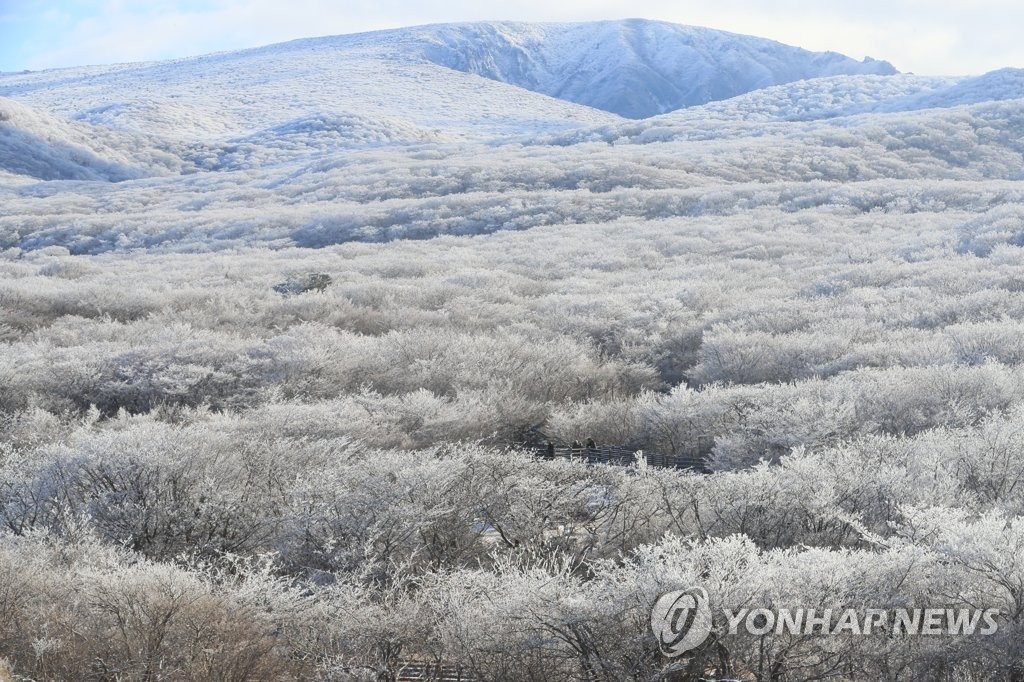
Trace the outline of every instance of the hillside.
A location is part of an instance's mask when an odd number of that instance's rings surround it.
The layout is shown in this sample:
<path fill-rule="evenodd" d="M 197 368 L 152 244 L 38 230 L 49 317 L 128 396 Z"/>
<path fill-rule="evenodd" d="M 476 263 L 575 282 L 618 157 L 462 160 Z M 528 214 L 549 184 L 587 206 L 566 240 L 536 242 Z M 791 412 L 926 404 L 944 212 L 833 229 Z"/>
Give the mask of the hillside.
<path fill-rule="evenodd" d="M 503 22 L 439 25 L 296 41 L 255 49 L 163 62 L 0 75 L 0 96 L 14 97 L 84 121 L 170 136 L 207 138 L 251 132 L 314 112 L 400 117 L 423 127 L 491 134 L 521 130 L 535 131 L 612 120 L 612 115 L 639 118 L 738 95 L 751 90 L 802 79 L 843 74 L 894 74 L 890 64 L 869 59 L 859 62 L 836 53 L 816 53 L 764 39 L 701 28 L 638 20 L 575 24 L 526 24 Z"/>
<path fill-rule="evenodd" d="M 144 135 L 64 119 L 49 113 L 31 108 L 11 99 L 0 97 L 0 171 L 41 180 L 88 180 L 121 181 L 153 175 L 177 174 L 189 168 L 190 164 L 182 158 L 183 150 L 179 144 L 177 149 Z"/>
<path fill-rule="evenodd" d="M 306 117 L 358 116 L 367 119 L 399 120 L 424 129 L 473 138 L 485 138 L 524 131 L 561 130 L 616 121 L 618 116 L 435 64 L 409 50 L 392 46 L 387 37 L 370 34 L 311 40 L 165 62 L 0 75 L 0 95 L 72 119 L 171 139 L 203 142 L 247 136 Z"/>
<path fill-rule="evenodd" d="M 760 38 L 710 29 L 636 19 L 576 24 L 523 24 L 504 22 L 426 27 L 386 38 L 406 44 L 435 63 L 632 118 L 642 118 L 716 100 L 727 99 L 756 89 L 815 77 L 864 74 L 891 75 L 897 73 L 892 64 L 867 58 L 860 62 L 835 52 L 817 53 Z"/>
<path fill-rule="evenodd" d="M 58 187 L 6 188 L 0 226 L 0 248 L 62 246 L 84 253 L 142 247 L 189 251 L 219 250 L 254 244 L 319 247 L 342 243 L 474 234 L 581 223 L 722 215 L 773 207 L 825 212 L 834 201 L 866 211 L 898 201 L 921 206 L 937 201 L 974 210 L 990 205 L 993 196 L 977 182 L 1010 182 L 999 190 L 1017 198 L 1024 150 L 1020 130 L 1024 100 L 1005 99 L 1007 88 L 990 87 L 990 101 L 944 108 L 912 109 L 936 93 L 970 92 L 976 101 L 987 78 L 963 80 L 912 77 L 846 76 L 797 82 L 658 117 L 523 135 L 478 138 L 479 129 L 431 130 L 397 117 L 312 113 L 239 136 L 185 141 L 60 119 L 22 107 L 0 131 L 26 125 L 37 134 L 19 133 L 20 147 L 8 147 L 2 168 L 40 179 L 114 179 L 157 175 L 144 181 L 78 185 L 71 194 Z M 967 184 L 927 185 L 939 180 Z M 902 104 L 908 111 L 884 111 Z"/>
<path fill-rule="evenodd" d="M 717 32 L 639 21 L 573 25 L 457 24 L 309 40 L 166 62 L 0 75 L 0 680 L 412 680 L 428 669 L 448 679 L 505 682 L 663 682 L 667 680 L 869 680 L 999 682 L 1024 679 L 1024 108 L 1021 70 L 1006 69 L 968 79 L 875 74 L 890 67 Z M 657 654 L 692 618 L 678 591 L 714 606 L 715 638 L 674 660 Z M 802 607 L 803 633 L 754 623 L 787 606 Z M 658 615 L 667 595 L 678 618 Z"/>

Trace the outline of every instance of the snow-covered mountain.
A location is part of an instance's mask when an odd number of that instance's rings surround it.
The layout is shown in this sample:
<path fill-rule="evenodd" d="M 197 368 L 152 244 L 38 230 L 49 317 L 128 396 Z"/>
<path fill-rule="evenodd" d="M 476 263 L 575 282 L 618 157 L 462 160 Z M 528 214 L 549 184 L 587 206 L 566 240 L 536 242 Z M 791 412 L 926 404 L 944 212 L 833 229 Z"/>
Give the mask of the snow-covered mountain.
<path fill-rule="evenodd" d="M 712 101 L 726 99 L 760 88 L 814 77 L 861 74 L 891 75 L 897 73 L 890 63 L 867 58 L 860 62 L 835 52 L 816 53 L 765 39 L 705 28 L 634 19 L 629 20 L 568 24 L 481 23 L 430 26 L 390 35 L 388 39 L 405 43 L 435 63 L 632 118 L 642 118 Z"/>
<path fill-rule="evenodd" d="M 220 140 L 245 137 L 301 119 L 359 116 L 367 119 L 400 120 L 420 128 L 477 138 L 534 130 L 562 130 L 617 121 L 616 115 L 435 64 L 394 39 L 411 33 L 399 32 L 311 39 L 253 49 L 154 63 L 63 69 L 28 73 L 0 74 L 0 95 L 73 119 L 181 140 Z"/>
<path fill-rule="evenodd" d="M 212 250 L 260 244 L 318 247 L 345 242 L 489 233 L 579 222 L 638 221 L 716 215 L 765 207 L 888 206 L 895 187 L 904 187 L 911 205 L 969 204 L 972 211 L 1009 191 L 1016 197 L 1022 175 L 1023 71 L 1008 69 L 974 78 L 857 74 L 801 79 L 635 121 L 560 97 L 643 101 L 661 108 L 675 96 L 753 86 L 758 82 L 848 69 L 892 70 L 882 62 L 857 63 L 830 53 L 816 55 L 762 40 L 647 21 L 564 25 L 484 24 L 436 26 L 298 41 L 261 48 L 171 61 L 0 75 L 0 248 L 34 249 L 54 245 L 82 253 L 137 248 Z M 692 66 L 687 78 L 658 78 L 675 64 Z M 925 180 L 952 182 L 918 201 Z M 999 187 L 995 194 L 976 191 L 977 182 Z"/>
<path fill-rule="evenodd" d="M 815 53 L 768 40 L 709 29 L 638 20 L 568 24 L 483 23 L 439 25 L 302 40 L 255 49 L 163 62 L 0 75 L 0 94 L 86 122 L 186 139 L 227 137 L 250 134 L 308 116 L 354 115 L 400 119 L 425 128 L 490 135 L 517 130 L 534 132 L 614 122 L 616 116 L 644 117 L 801 79 L 842 74 L 894 74 L 895 70 L 889 63 L 867 59 L 862 63 L 835 53 Z"/>

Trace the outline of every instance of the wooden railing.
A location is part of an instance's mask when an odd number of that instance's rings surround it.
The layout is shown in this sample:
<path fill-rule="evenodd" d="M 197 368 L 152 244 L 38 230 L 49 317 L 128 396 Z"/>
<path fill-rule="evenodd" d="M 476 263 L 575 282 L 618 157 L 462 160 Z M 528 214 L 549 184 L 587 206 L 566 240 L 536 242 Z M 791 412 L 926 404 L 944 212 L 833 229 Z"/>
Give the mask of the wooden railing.
<path fill-rule="evenodd" d="M 399 666 L 395 682 L 416 682 L 420 681 L 443 682 L 471 682 L 476 679 L 471 673 L 457 666 L 414 662 L 403 662 Z"/>
<path fill-rule="evenodd" d="M 620 446 L 608 445 L 597 445 L 593 447 L 574 447 L 556 446 L 552 449 L 545 445 L 529 445 L 524 447 L 535 454 L 540 459 L 564 459 L 574 461 L 580 461 L 592 464 L 603 464 L 621 466 L 630 466 L 637 462 L 639 452 L 648 465 L 656 467 L 686 469 L 708 473 L 706 457 L 711 447 L 701 444 L 682 453 L 676 454 L 657 453 Z"/>
<path fill-rule="evenodd" d="M 385 669 L 378 665 L 367 663 L 363 664 L 352 662 L 332 670 L 328 679 L 336 679 L 335 675 L 342 675 L 341 679 L 373 680 L 380 682 L 477 682 L 477 679 L 469 669 L 455 665 L 417 660 L 402 660 L 393 662 Z"/>

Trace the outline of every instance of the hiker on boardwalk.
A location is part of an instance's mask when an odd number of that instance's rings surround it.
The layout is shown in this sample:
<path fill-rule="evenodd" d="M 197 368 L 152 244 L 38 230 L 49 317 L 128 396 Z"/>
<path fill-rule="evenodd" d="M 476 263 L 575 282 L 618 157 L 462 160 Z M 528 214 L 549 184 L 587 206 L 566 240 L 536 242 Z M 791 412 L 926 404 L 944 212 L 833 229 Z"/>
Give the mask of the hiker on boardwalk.
<path fill-rule="evenodd" d="M 549 440 L 546 447 L 546 458 L 552 461 L 555 457 L 555 446 L 553 442 Z"/>
<path fill-rule="evenodd" d="M 587 456 L 587 461 L 590 462 L 596 461 L 597 457 L 597 446 L 595 440 L 591 437 L 589 437 L 586 442 Z"/>

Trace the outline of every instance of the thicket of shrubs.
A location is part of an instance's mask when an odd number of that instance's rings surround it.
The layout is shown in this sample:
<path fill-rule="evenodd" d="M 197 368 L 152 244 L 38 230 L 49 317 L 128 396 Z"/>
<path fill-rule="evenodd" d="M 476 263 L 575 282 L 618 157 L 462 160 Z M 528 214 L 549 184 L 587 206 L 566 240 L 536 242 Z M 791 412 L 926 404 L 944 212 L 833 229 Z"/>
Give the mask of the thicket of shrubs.
<path fill-rule="evenodd" d="M 936 430 L 914 437 L 876 436 L 814 451 L 801 447 L 775 465 L 705 476 L 647 467 L 623 469 L 534 460 L 526 455 L 467 445 L 408 452 L 373 450 L 336 436 L 280 434 L 262 420 L 188 410 L 81 423 L 69 433 L 40 415 L 24 415 L 10 431 L 23 437 L 33 420 L 42 444 L 5 444 L 0 606 L 0 643 L 13 671 L 40 679 L 92 679 L 351 679 L 393 671 L 399 660 L 434 660 L 461 664 L 485 680 L 572 679 L 587 673 L 604 680 L 686 678 L 694 659 L 662 660 L 648 631 L 649 606 L 661 592 L 698 581 L 724 604 L 781 606 L 799 604 L 883 608 L 933 604 L 1001 609 L 999 634 L 988 637 L 901 638 L 721 636 L 699 659 L 716 665 L 723 650 L 741 677 L 761 671 L 802 680 L 836 672 L 875 679 L 1001 679 L 1020 673 L 1024 530 L 1017 519 L 1024 499 L 1021 416 L 991 417 L 974 428 Z"/>
<path fill-rule="evenodd" d="M 234 254 L 75 257 L 56 250 L 13 255 L 1 262 L 4 352 L 0 358 L 0 567 L 0 650 L 12 675 L 41 679 L 384 679 L 405 659 L 459 665 L 485 680 L 688 680 L 725 661 L 739 679 L 809 679 L 834 674 L 871 679 L 1014 679 L 1021 674 L 1024 428 L 1019 247 L 1006 242 L 979 256 L 938 224 L 903 216 L 916 229 L 910 258 L 904 229 L 880 220 L 868 242 L 854 238 L 866 226 L 841 221 L 829 236 L 794 215 L 777 224 L 680 230 L 676 222 L 589 228 L 492 235 L 469 246 L 457 240 Z M 719 602 L 738 605 L 975 606 L 1002 610 L 995 637 L 890 638 L 718 636 L 695 657 L 660 658 L 646 619 L 659 593 L 696 581 Z M 536 459 L 513 445 L 538 434 L 563 444 L 587 438 L 662 453 L 685 453 L 699 441 L 712 443 L 711 476 L 639 466 L 626 469 Z M 331 282 L 281 296 L 274 286 L 327 272 Z"/>
<path fill-rule="evenodd" d="M 75 255 L 152 248 L 186 251 L 225 251 L 254 244 L 315 248 L 355 241 L 369 242 L 483 234 L 540 227 L 701 217 L 771 219 L 772 211 L 801 212 L 827 230 L 841 217 L 877 213 L 934 213 L 937 220 L 956 221 L 960 211 L 977 212 L 1024 200 L 1019 184 L 1021 99 L 965 107 L 824 119 L 810 122 L 760 120 L 741 102 L 721 121 L 708 108 L 594 129 L 584 127 L 558 136 L 484 142 L 411 142 L 355 151 L 338 141 L 338 131 L 313 126 L 311 145 L 288 151 L 279 130 L 236 141 L 153 139 L 93 126 L 80 139 L 108 135 L 104 156 L 86 164 L 66 164 L 64 149 L 34 177 L 123 179 L 151 172 L 166 176 L 133 183 L 86 182 L 70 191 L 9 191 L 4 194 L 5 213 L 0 216 L 0 249 L 66 247 Z M 9 153 L 15 172 L 50 150 L 30 144 Z M 109 156 L 118 160 L 113 173 L 97 173 Z M 30 137 L 57 134 L 48 127 Z M 195 172 L 203 167 L 223 172 Z"/>
<path fill-rule="evenodd" d="M 402 660 L 458 665 L 482 681 L 694 681 L 711 671 L 745 680 L 1024 680 L 1024 279 L 1019 100 L 964 109 L 783 125 L 766 99 L 761 116 L 698 126 L 684 115 L 563 136 L 556 147 L 535 139 L 489 146 L 467 142 L 324 155 L 254 168 L 259 139 L 237 150 L 239 170 L 124 183 L 14 184 L 0 188 L 0 571 L 0 678 L 70 680 L 391 680 Z M 702 584 L 716 603 L 735 606 L 972 607 L 1000 609 L 998 634 L 986 637 L 716 635 L 692 657 L 661 658 L 647 619 L 659 593 Z M 529 445 L 589 440 L 674 455 L 709 443 L 711 474 L 536 459 Z M 847 92 L 812 104 L 843 107 Z"/>

